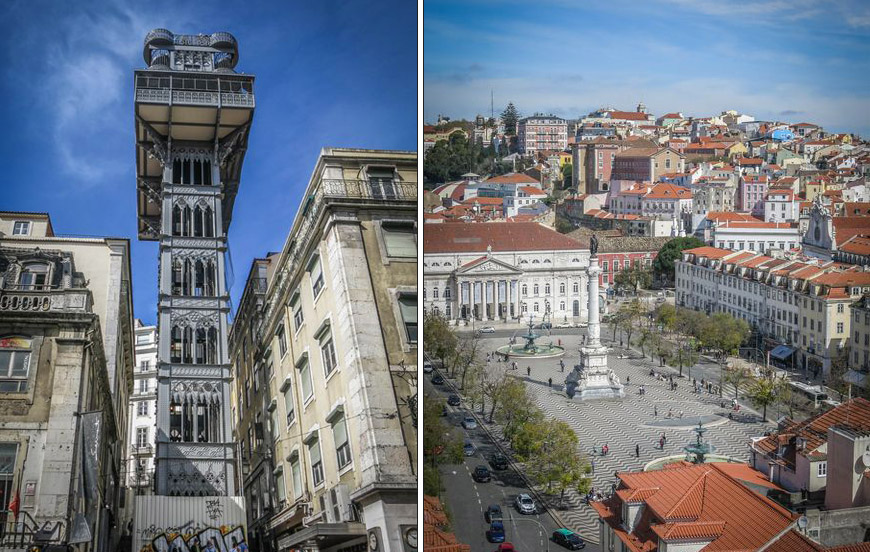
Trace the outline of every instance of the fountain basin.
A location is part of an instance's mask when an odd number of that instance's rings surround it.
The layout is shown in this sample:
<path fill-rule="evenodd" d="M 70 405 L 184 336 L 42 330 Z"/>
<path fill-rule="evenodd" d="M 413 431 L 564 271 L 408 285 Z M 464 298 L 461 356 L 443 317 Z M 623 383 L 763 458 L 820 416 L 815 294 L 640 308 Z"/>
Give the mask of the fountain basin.
<path fill-rule="evenodd" d="M 534 344 L 531 348 L 524 345 L 508 345 L 500 347 L 496 350 L 497 354 L 510 358 L 555 358 L 563 356 L 565 352 L 565 348 L 557 345 L 546 345 Z"/>

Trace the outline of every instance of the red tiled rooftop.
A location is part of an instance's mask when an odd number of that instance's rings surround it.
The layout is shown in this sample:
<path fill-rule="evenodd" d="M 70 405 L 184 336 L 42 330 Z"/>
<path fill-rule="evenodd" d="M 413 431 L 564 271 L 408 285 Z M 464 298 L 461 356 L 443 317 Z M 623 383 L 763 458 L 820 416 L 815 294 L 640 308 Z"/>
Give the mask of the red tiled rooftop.
<path fill-rule="evenodd" d="M 644 121 L 648 120 L 648 116 L 646 113 L 636 112 L 614 111 L 609 112 L 609 118 L 614 119 L 633 120 L 640 121 Z"/>
<path fill-rule="evenodd" d="M 720 259 L 733 253 L 731 250 L 721 249 L 709 246 L 703 246 L 701 247 L 684 250 L 683 253 L 688 253 L 696 255 L 698 257 L 705 257 L 713 259 Z"/>
<path fill-rule="evenodd" d="M 491 246 L 493 251 L 517 251 L 578 250 L 578 244 L 570 238 L 542 225 L 532 222 L 517 222 L 509 225 L 499 224 L 429 225 L 424 233 L 423 248 L 424 253 L 465 253 L 486 251 L 487 246 Z"/>
<path fill-rule="evenodd" d="M 530 195 L 548 195 L 544 191 L 537 187 L 531 186 L 523 186 L 518 188 L 518 191 L 521 191 Z"/>
<path fill-rule="evenodd" d="M 523 173 L 512 173 L 510 174 L 501 175 L 489 178 L 484 182 L 491 183 L 504 183 L 511 184 L 534 183 L 538 183 L 539 181 Z"/>
<path fill-rule="evenodd" d="M 761 165 L 763 161 L 761 158 L 752 158 L 738 157 L 735 161 L 736 164 L 741 165 Z"/>

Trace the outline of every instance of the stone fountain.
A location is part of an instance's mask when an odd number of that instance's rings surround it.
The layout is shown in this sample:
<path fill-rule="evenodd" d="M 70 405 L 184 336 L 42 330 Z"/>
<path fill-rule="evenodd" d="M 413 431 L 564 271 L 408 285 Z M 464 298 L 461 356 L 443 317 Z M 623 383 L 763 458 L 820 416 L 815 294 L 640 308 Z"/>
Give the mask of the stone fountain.
<path fill-rule="evenodd" d="M 549 358 L 562 356 L 565 351 L 564 347 L 552 344 L 539 344 L 535 341 L 542 336 L 533 332 L 533 318 L 530 317 L 526 334 L 522 334 L 517 336 L 525 340 L 525 344 L 521 345 L 507 345 L 498 348 L 496 352 L 507 357 L 514 358 Z"/>

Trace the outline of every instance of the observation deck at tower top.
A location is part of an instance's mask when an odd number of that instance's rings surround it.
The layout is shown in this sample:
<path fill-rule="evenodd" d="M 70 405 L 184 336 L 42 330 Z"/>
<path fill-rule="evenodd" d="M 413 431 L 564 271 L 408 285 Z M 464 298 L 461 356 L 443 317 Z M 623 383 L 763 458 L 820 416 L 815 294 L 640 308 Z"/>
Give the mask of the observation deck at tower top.
<path fill-rule="evenodd" d="M 143 56 L 148 68 L 134 71 L 134 90 L 136 149 L 138 234 L 141 240 L 156 240 L 160 238 L 163 180 L 163 164 L 169 162 L 173 147 L 213 148 L 218 167 L 223 196 L 222 220 L 224 233 L 228 230 L 255 106 L 254 75 L 237 74 L 234 69 L 238 60 L 238 44 L 230 33 L 220 32 L 209 35 L 176 35 L 165 29 L 155 29 L 148 33 L 144 41 Z"/>

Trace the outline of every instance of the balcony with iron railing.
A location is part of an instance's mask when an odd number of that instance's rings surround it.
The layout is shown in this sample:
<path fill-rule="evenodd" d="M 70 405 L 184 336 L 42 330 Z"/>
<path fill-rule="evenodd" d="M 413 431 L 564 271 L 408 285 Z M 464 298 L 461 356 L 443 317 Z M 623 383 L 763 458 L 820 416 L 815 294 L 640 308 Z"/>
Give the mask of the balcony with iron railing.
<path fill-rule="evenodd" d="M 171 76 L 165 73 L 157 73 L 150 71 L 146 73 L 137 73 L 135 95 L 135 102 L 176 105 L 255 108 L 252 76 L 217 74 L 205 74 L 192 77 L 188 75 L 180 76 Z"/>
<path fill-rule="evenodd" d="M 292 232 L 290 249 L 284 261 L 285 265 L 284 274 L 293 274 L 305 259 L 307 248 L 318 223 L 321 212 L 326 204 L 343 203 L 362 205 L 372 205 L 396 203 L 416 204 L 418 190 L 417 181 L 402 181 L 379 179 L 364 180 L 350 179 L 322 179 L 308 197 L 303 200 L 302 209 L 299 215 L 303 220 Z M 260 322 L 258 330 L 258 338 L 262 340 L 265 328 L 269 326 L 278 302 L 272 301 L 268 306 L 268 310 Z M 277 282 L 283 286 L 288 284 L 287 280 Z"/>
<path fill-rule="evenodd" d="M 154 450 L 153 445 L 149 443 L 145 444 L 139 444 L 135 443 L 131 445 L 131 453 L 135 455 L 148 455 L 153 454 Z"/>

